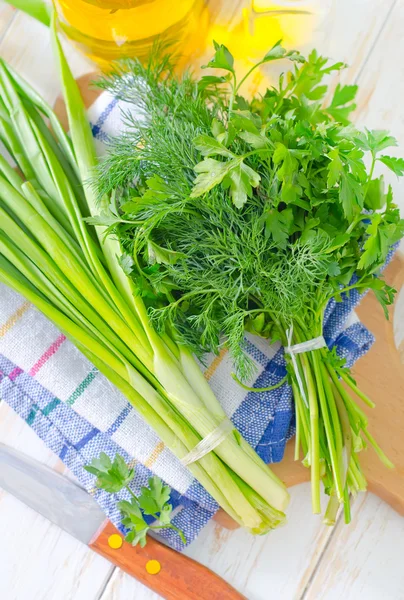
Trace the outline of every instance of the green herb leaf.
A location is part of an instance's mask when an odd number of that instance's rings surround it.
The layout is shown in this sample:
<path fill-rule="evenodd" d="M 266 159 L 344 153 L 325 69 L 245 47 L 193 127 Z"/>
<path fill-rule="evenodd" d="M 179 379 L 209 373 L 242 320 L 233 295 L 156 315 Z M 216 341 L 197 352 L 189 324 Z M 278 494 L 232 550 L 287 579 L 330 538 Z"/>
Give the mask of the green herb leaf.
<path fill-rule="evenodd" d="M 234 167 L 230 169 L 223 185 L 229 185 L 231 191 L 231 195 L 233 203 L 237 208 L 242 208 L 246 202 L 248 197 L 251 197 L 252 193 L 252 187 L 258 187 L 260 180 L 260 175 L 241 161 L 234 166 Z"/>
<path fill-rule="evenodd" d="M 129 469 L 124 461 L 123 457 L 118 454 L 115 457 L 113 463 L 105 453 L 101 453 L 100 457 L 92 460 L 91 464 L 84 467 L 88 472 L 97 477 L 96 486 L 110 493 L 114 493 L 118 492 L 130 483 L 133 478 L 135 473 L 134 469 Z"/>
<path fill-rule="evenodd" d="M 265 55 L 261 62 L 265 63 L 282 58 L 287 58 L 292 61 L 300 62 L 304 62 L 304 57 L 302 57 L 298 51 L 294 50 L 290 51 L 286 51 L 286 49 L 282 47 L 282 40 L 279 40 Z"/>
<path fill-rule="evenodd" d="M 396 293 L 395 289 L 384 282 L 383 280 L 376 277 L 373 277 L 368 283 L 368 287 L 373 290 L 375 296 L 381 305 L 383 309 L 386 319 L 389 319 L 388 306 L 394 302 L 394 297 Z"/>
<path fill-rule="evenodd" d="M 366 130 L 366 133 L 361 133 L 356 137 L 356 141 L 363 150 L 370 151 L 374 157 L 378 152 L 379 152 L 388 147 L 397 146 L 397 140 L 389 134 L 389 132 L 385 130 Z"/>
<path fill-rule="evenodd" d="M 340 179 L 342 173 L 344 169 L 343 164 L 339 156 L 339 151 L 336 147 L 328 154 L 328 158 L 330 158 L 330 161 L 327 167 L 328 173 L 327 184 L 328 188 L 332 188 Z"/>
<path fill-rule="evenodd" d="M 139 497 L 139 505 L 146 514 L 155 515 L 163 510 L 170 498 L 170 493 L 171 491 L 169 486 L 164 485 L 160 478 L 155 476 L 149 479 L 149 488 L 142 487 L 140 496 Z"/>
<path fill-rule="evenodd" d="M 146 536 L 150 528 L 145 520 L 137 502 L 134 498 L 129 501 L 120 501 L 117 505 L 123 516 L 122 523 L 129 531 L 126 536 L 125 540 L 135 546 L 139 543 L 141 547 L 145 546 L 147 542 Z"/>
<path fill-rule="evenodd" d="M 165 248 L 157 244 L 149 239 L 147 248 L 148 252 L 148 260 L 149 264 L 161 264 L 172 265 L 176 264 L 178 260 L 185 258 L 186 255 L 183 253 Z"/>
<path fill-rule="evenodd" d="M 382 219 L 381 214 L 377 213 L 371 217 L 371 221 L 366 230 L 367 238 L 364 244 L 363 251 L 358 265 L 358 269 L 365 269 L 377 261 L 378 261 L 381 251 L 381 246 L 378 227 Z"/>
<path fill-rule="evenodd" d="M 211 86 L 219 85 L 228 82 L 228 77 L 226 76 L 220 76 L 206 75 L 201 78 L 198 83 L 198 90 L 203 91 L 207 88 Z"/>
<path fill-rule="evenodd" d="M 385 204 L 386 199 L 384 192 L 384 180 L 383 175 L 370 181 L 368 185 L 366 195 L 364 200 L 364 204 L 365 208 L 372 210 L 378 210 L 382 208 Z"/>
<path fill-rule="evenodd" d="M 281 58 L 287 53 L 286 49 L 282 47 L 282 41 L 280 38 L 274 45 L 265 55 L 263 59 L 263 62 L 267 62 L 273 60 Z"/>
<path fill-rule="evenodd" d="M 208 64 L 202 68 L 218 68 L 227 70 L 234 73 L 233 64 L 234 66 L 234 59 L 232 55 L 227 48 L 223 44 L 219 44 L 216 42 L 214 42 L 214 46 L 216 51 L 214 56 L 208 63 Z"/>
<path fill-rule="evenodd" d="M 247 131 L 238 132 L 238 136 L 254 148 L 256 149 L 260 149 L 268 147 L 270 141 L 263 135 L 258 134 Z"/>
<path fill-rule="evenodd" d="M 339 198 L 342 204 L 343 209 L 348 221 L 352 221 L 355 214 L 359 213 L 363 206 L 363 191 L 361 186 L 355 179 L 352 174 L 343 172 L 342 175 L 340 186 Z"/>
<path fill-rule="evenodd" d="M 209 191 L 217 185 L 222 182 L 232 166 L 232 161 L 220 162 L 216 159 L 206 158 L 205 160 L 197 164 L 194 168 L 194 170 L 198 175 L 195 180 L 193 189 L 190 195 L 193 199 L 201 196 Z"/>
<path fill-rule="evenodd" d="M 281 248 L 286 248 L 287 242 L 292 231 L 294 217 L 292 209 L 288 208 L 280 212 L 274 209 L 270 210 L 265 222 L 265 233 L 267 237 L 271 237 Z"/>
<path fill-rule="evenodd" d="M 346 85 L 342 86 L 338 83 L 335 89 L 331 105 L 336 107 L 338 106 L 342 106 L 354 100 L 358 89 L 358 85 Z"/>
<path fill-rule="evenodd" d="M 400 177 L 404 175 L 404 158 L 399 158 L 387 156 L 382 156 L 377 159 L 384 164 L 392 171 L 398 176 Z"/>
<path fill-rule="evenodd" d="M 143 547 L 147 541 L 146 535 L 150 528 L 145 519 L 144 514 L 153 516 L 159 523 L 157 527 L 171 527 L 179 534 L 183 542 L 186 543 L 183 532 L 170 523 L 172 514 L 172 507 L 169 503 L 171 490 L 169 486 L 163 484 L 159 477 L 154 476 L 149 479 L 149 487 L 142 487 L 140 496 L 136 497 L 130 489 L 129 485 L 135 474 L 134 469 L 129 469 L 121 455 L 117 454 L 112 462 L 106 453 L 101 453 L 99 459 L 95 458 L 90 465 L 83 467 L 90 473 L 97 476 L 96 485 L 110 493 L 116 493 L 125 488 L 132 494 L 130 500 L 118 501 L 117 506 L 122 514 L 122 523 L 129 531 L 124 539 L 133 545 L 139 544 Z"/>
<path fill-rule="evenodd" d="M 119 263 L 125 274 L 129 276 L 131 275 L 135 265 L 134 260 L 131 256 L 125 253 L 123 253 L 119 258 Z"/>
<path fill-rule="evenodd" d="M 207 135 L 200 135 L 192 141 L 197 150 L 204 156 L 211 156 L 220 155 L 231 158 L 235 155 L 230 151 L 221 143 L 218 140 Z M 216 124 L 216 131 L 218 127 Z"/>
<path fill-rule="evenodd" d="M 341 272 L 340 266 L 339 265 L 337 261 L 333 261 L 329 263 L 328 268 L 328 274 L 332 277 L 337 277 Z"/>

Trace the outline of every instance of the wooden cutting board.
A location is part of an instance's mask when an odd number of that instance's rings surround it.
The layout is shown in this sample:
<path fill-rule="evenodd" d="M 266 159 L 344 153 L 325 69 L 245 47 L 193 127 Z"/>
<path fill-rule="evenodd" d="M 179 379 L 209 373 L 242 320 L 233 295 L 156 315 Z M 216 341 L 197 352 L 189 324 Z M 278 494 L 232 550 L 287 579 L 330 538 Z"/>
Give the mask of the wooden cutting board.
<path fill-rule="evenodd" d="M 356 312 L 361 320 L 375 336 L 376 341 L 369 353 L 360 359 L 351 371 L 359 386 L 376 404 L 376 408 L 370 409 L 358 398 L 358 403 L 368 416 L 370 431 L 395 466 L 394 470 L 386 469 L 372 449 L 360 452 L 360 461 L 368 481 L 368 489 L 390 504 L 395 510 L 404 516 L 404 343 L 398 349 L 395 342 L 395 330 L 404 337 L 404 319 L 394 318 L 398 295 L 395 304 L 389 308 L 390 319 L 386 320 L 382 309 L 372 293 L 364 298 Z M 284 458 L 281 463 L 271 465 L 272 469 L 289 487 L 310 480 L 310 471 L 299 462 L 294 462 L 294 439 L 287 444 Z M 404 284 L 404 257 L 398 253 L 384 272 L 387 282 L 400 292 Z M 90 107 L 102 92 L 90 85 L 96 77 L 95 72 L 83 76 L 77 80 L 86 108 Z M 55 102 L 55 110 L 66 130 L 69 126 L 63 100 L 60 96 Z M 221 511 L 214 517 L 223 526 L 231 529 L 239 527 L 225 512 Z"/>

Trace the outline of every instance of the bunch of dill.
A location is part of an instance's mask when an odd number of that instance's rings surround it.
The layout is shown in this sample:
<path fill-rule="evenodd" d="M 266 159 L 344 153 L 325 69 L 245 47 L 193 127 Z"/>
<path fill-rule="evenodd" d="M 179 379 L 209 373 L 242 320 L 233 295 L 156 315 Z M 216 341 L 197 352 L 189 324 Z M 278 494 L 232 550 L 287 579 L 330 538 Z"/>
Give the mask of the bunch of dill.
<path fill-rule="evenodd" d="M 231 53 L 223 45 L 215 44 L 215 55 L 207 66 L 221 71 L 198 79 L 189 72 L 178 78 L 169 59 L 153 58 L 146 67 L 135 61 L 126 62 L 100 83 L 118 97 L 135 105 L 133 113 L 127 114 L 125 132 L 113 140 L 95 181 L 100 194 L 114 192 L 114 201 L 109 210 L 96 219 L 119 238 L 123 251 L 120 264 L 134 279 L 158 328 L 174 331 L 178 339 L 200 354 L 228 345 L 240 379 L 249 375 L 251 366 L 242 348 L 245 330 L 287 344 L 287 332 L 292 330 L 294 343 L 322 335 L 324 311 L 330 299 L 341 300 L 344 292 L 372 289 L 384 307 L 393 301 L 394 290 L 383 281 L 380 271 L 392 246 L 404 235 L 404 223 L 394 202 L 390 185 L 386 191 L 382 177 L 373 177 L 377 160 L 399 176 L 404 175 L 404 160 L 380 154 L 397 141 L 384 130 L 358 132 L 349 121 L 357 86 L 336 86 L 328 105 L 324 101 L 329 89 L 322 79 L 345 66 L 341 63 L 331 64 L 313 50 L 307 60 L 295 51 L 287 52 L 278 42 L 257 65 L 285 58 L 295 63 L 293 71 L 280 75 L 278 86 L 249 101 L 238 94 L 244 79 L 238 83 Z M 368 432 L 364 415 L 340 385 L 339 376 L 358 394 L 357 387 L 335 353 L 322 349 L 299 356 L 298 365 L 304 377 L 304 389 L 297 385 L 296 374 L 289 368 L 296 404 L 298 437 L 306 462 L 312 469 L 314 510 L 318 513 L 320 475 L 331 498 L 326 521 L 333 522 L 337 504 L 343 502 L 349 520 L 348 491 L 357 491 L 367 486 L 352 448 L 362 449 L 366 439 L 380 451 Z M 370 155 L 370 169 L 365 168 L 364 154 Z M 341 455 L 344 447 L 348 462 Z"/>

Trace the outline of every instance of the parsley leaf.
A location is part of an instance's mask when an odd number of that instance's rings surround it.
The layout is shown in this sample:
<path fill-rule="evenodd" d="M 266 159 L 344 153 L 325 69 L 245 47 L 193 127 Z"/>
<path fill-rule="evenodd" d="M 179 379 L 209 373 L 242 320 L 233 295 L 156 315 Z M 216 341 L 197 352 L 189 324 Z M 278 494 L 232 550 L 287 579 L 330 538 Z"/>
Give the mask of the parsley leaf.
<path fill-rule="evenodd" d="M 383 309 L 386 319 L 389 319 L 389 315 L 387 307 L 393 303 L 396 290 L 392 287 L 385 283 L 383 280 L 376 277 L 373 277 L 368 283 L 368 287 L 373 290 L 375 296 L 381 305 Z"/>
<path fill-rule="evenodd" d="M 148 263 L 152 265 L 157 263 L 158 264 L 174 265 L 181 259 L 185 257 L 185 254 L 180 252 L 168 249 L 161 246 L 149 239 L 147 249 Z"/>
<path fill-rule="evenodd" d="M 135 475 L 135 470 L 128 467 L 121 455 L 116 454 L 112 462 L 106 453 L 101 453 L 99 458 L 94 458 L 90 464 L 83 468 L 97 477 L 96 486 L 110 493 L 118 493 L 124 489 L 130 494 L 130 500 L 121 500 L 116 504 L 122 515 L 122 524 L 128 531 L 125 540 L 135 546 L 139 543 L 143 548 L 147 542 L 147 534 L 149 530 L 165 528 L 172 528 L 177 532 L 185 545 L 186 541 L 184 534 L 171 522 L 172 512 L 172 507 L 169 503 L 171 491 L 170 487 L 164 484 L 159 477 L 154 476 L 149 479 L 149 487 L 142 487 L 138 498 L 133 492 L 129 486 Z M 145 519 L 144 514 L 152 516 L 156 519 L 158 525 L 149 525 Z"/>
<path fill-rule="evenodd" d="M 214 41 L 214 46 L 216 51 L 214 56 L 208 63 L 208 64 L 202 68 L 218 68 L 227 70 L 231 72 L 235 72 L 233 67 L 234 63 L 234 59 L 227 47 Z"/>
<path fill-rule="evenodd" d="M 248 197 L 252 197 L 252 187 L 258 187 L 260 180 L 260 176 L 242 161 L 238 161 L 229 171 L 226 179 L 224 182 L 224 187 L 229 186 L 231 191 L 231 195 L 233 203 L 237 208 L 241 208 L 246 202 Z"/>
<path fill-rule="evenodd" d="M 399 158 L 387 156 L 382 156 L 377 159 L 384 164 L 392 171 L 398 176 L 403 176 L 404 174 L 404 160 L 403 158 Z"/>
<path fill-rule="evenodd" d="M 144 512 L 149 515 L 155 515 L 163 510 L 170 498 L 170 487 L 166 485 L 165 486 L 159 477 L 155 476 L 149 479 L 149 488 L 143 487 L 141 489 L 141 494 L 139 497 L 139 505 Z"/>
<path fill-rule="evenodd" d="M 397 146 L 397 140 L 389 134 L 389 132 L 385 130 L 366 130 L 366 133 L 357 134 L 356 141 L 361 148 L 366 151 L 370 151 L 374 157 L 378 152 L 379 152 L 388 147 Z"/>
<path fill-rule="evenodd" d="M 190 193 L 191 198 L 197 198 L 203 195 L 222 182 L 224 178 L 228 173 L 232 165 L 232 161 L 220 162 L 217 159 L 207 158 L 206 159 L 194 166 L 194 170 L 197 174 L 191 194 Z"/>
<path fill-rule="evenodd" d="M 376 213 L 370 218 L 370 223 L 366 229 L 367 238 L 364 244 L 362 254 L 358 265 L 358 269 L 365 269 L 378 260 L 381 252 L 381 246 L 379 233 L 379 229 L 378 227 L 382 219 L 381 213 Z"/>
<path fill-rule="evenodd" d="M 122 523 L 125 528 L 129 530 L 125 538 L 125 540 L 135 546 L 139 543 L 141 547 L 145 546 L 147 542 L 146 534 L 150 530 L 150 526 L 146 522 L 140 509 L 139 504 L 135 498 L 133 498 L 129 501 L 126 500 L 118 502 L 117 506 L 123 516 Z"/>
<path fill-rule="evenodd" d="M 213 156 L 220 155 L 231 158 L 235 155 L 230 151 L 220 142 L 218 140 L 207 135 L 200 135 L 192 141 L 197 150 L 204 156 Z"/>
<path fill-rule="evenodd" d="M 293 212 L 291 208 L 279 212 L 273 208 L 269 212 L 265 222 L 265 233 L 267 237 L 271 237 L 278 244 L 280 248 L 286 248 L 288 239 L 291 233 L 294 219 Z"/>
<path fill-rule="evenodd" d="M 355 214 L 359 213 L 363 206 L 364 199 L 363 198 L 363 191 L 360 184 L 351 173 L 342 172 L 339 195 L 339 198 L 342 204 L 343 209 L 348 221 L 352 221 Z"/>
<path fill-rule="evenodd" d="M 340 179 L 342 173 L 344 169 L 343 164 L 340 157 L 338 147 L 329 152 L 328 157 L 330 161 L 327 167 L 328 173 L 327 184 L 328 188 L 332 188 Z"/>
<path fill-rule="evenodd" d="M 338 83 L 334 91 L 333 100 L 332 98 L 331 106 L 342 106 L 354 100 L 358 89 L 358 85 L 346 85 L 342 86 Z"/>
<path fill-rule="evenodd" d="M 365 208 L 372 210 L 377 210 L 382 209 L 385 203 L 384 184 L 383 175 L 370 181 L 367 188 L 366 195 L 364 200 L 364 204 Z"/>
<path fill-rule="evenodd" d="M 84 467 L 88 472 L 97 477 L 96 483 L 97 487 L 101 488 L 110 493 L 115 493 L 120 491 L 131 482 L 135 474 L 134 469 L 129 469 L 126 464 L 122 456 L 118 454 L 115 457 L 113 463 L 105 453 L 101 453 L 100 457 L 92 460 L 91 464 Z"/>

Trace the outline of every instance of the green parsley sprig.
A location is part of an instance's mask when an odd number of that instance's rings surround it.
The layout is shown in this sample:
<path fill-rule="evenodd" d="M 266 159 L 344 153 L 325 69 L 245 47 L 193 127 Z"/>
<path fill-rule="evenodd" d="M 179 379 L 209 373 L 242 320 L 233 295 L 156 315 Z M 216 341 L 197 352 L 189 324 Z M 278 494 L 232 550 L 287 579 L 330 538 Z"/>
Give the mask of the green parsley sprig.
<path fill-rule="evenodd" d="M 129 485 L 135 476 L 135 468 L 129 468 L 122 456 L 117 453 L 112 461 L 106 453 L 102 452 L 99 457 L 92 460 L 91 464 L 84 467 L 86 471 L 96 476 L 96 486 L 112 494 L 118 493 L 125 489 L 130 494 L 130 500 L 120 500 L 117 505 L 123 516 L 122 523 L 128 531 L 125 540 L 135 546 L 139 543 L 142 548 L 147 544 L 147 535 L 149 531 L 171 528 L 179 535 L 183 543 L 186 544 L 186 539 L 182 531 L 171 522 L 172 512 L 172 506 L 169 502 L 171 490 L 168 485 L 164 485 L 159 477 L 154 476 L 149 479 L 149 487 L 142 487 L 140 495 L 136 496 Z M 153 517 L 157 524 L 152 526 L 145 520 L 144 515 Z"/>

